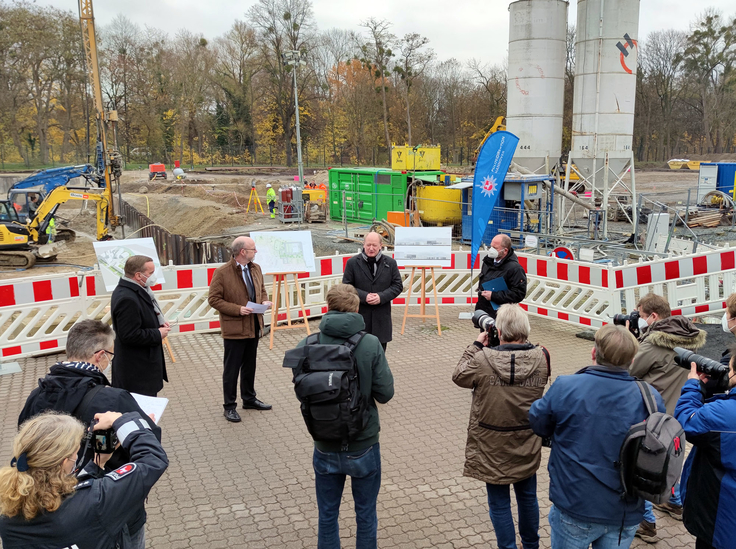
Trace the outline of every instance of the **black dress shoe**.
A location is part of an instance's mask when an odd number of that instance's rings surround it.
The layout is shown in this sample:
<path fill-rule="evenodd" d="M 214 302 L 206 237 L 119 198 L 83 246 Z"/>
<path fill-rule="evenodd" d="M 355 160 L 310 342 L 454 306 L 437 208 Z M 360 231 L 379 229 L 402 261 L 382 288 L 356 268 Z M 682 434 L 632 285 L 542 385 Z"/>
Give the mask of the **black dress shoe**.
<path fill-rule="evenodd" d="M 272 405 L 267 404 L 263 402 L 258 399 L 254 399 L 253 401 L 245 402 L 243 404 L 243 409 L 253 409 L 263 411 L 270 410 L 272 409 Z"/>
<path fill-rule="evenodd" d="M 235 409 L 224 410 L 224 415 L 227 420 L 231 422 L 240 422 L 241 418 Z"/>

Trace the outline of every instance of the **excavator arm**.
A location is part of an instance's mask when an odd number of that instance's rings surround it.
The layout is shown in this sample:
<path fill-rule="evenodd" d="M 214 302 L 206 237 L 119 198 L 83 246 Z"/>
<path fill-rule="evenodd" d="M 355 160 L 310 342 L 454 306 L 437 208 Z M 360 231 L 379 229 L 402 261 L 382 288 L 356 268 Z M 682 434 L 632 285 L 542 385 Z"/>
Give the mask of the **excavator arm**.
<path fill-rule="evenodd" d="M 69 200 L 90 200 L 96 202 L 96 214 L 97 240 L 108 240 L 109 212 L 109 200 L 105 192 L 91 192 L 85 189 L 71 189 L 64 187 L 57 187 L 49 194 L 39 207 L 34 217 L 27 226 L 32 240 L 38 244 L 40 237 L 45 232 L 50 220 L 55 214 L 59 206 Z"/>

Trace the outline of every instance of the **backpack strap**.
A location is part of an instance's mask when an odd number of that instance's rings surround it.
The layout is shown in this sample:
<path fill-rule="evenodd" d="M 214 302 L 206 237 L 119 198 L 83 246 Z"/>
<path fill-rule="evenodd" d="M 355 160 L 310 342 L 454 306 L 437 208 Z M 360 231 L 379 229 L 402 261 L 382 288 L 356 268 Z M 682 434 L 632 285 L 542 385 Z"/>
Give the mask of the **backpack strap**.
<path fill-rule="evenodd" d="M 346 340 L 343 344 L 348 347 L 351 352 L 354 352 L 357 347 L 362 340 L 366 333 L 365 331 L 359 331 Z"/>
<path fill-rule="evenodd" d="M 103 389 L 104 385 L 100 384 L 96 384 L 88 390 L 79 405 L 70 413 L 75 417 L 81 421 L 87 414 L 87 412 L 92 401 L 99 391 Z"/>
<path fill-rule="evenodd" d="M 648 384 L 640 380 L 636 380 L 636 383 L 642 395 L 648 414 L 648 416 L 656 412 L 657 408 L 655 400 L 649 388 Z"/>
<path fill-rule="evenodd" d="M 320 332 L 316 332 L 318 333 L 311 334 L 307 337 L 305 345 L 310 345 L 319 344 L 319 340 Z"/>

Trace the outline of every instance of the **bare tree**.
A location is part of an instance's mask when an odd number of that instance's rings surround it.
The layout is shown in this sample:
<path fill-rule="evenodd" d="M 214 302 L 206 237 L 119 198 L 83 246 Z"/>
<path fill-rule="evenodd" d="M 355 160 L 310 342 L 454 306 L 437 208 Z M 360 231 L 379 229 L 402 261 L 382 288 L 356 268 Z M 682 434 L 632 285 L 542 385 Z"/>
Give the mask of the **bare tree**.
<path fill-rule="evenodd" d="M 389 74 L 390 61 L 394 54 L 391 47 L 395 41 L 395 36 L 389 30 L 391 24 L 387 21 L 371 18 L 360 25 L 368 30 L 368 41 L 360 46 L 362 56 L 360 61 L 372 71 L 374 78 L 380 81 L 380 91 L 382 99 L 383 115 L 383 122 L 387 149 L 391 149 L 391 141 L 388 120 L 387 90 L 386 79 Z"/>
<path fill-rule="evenodd" d="M 434 53 L 431 49 L 422 51 L 429 41 L 429 39 L 416 33 L 409 33 L 404 36 L 399 45 L 399 63 L 394 67 L 394 71 L 399 75 L 404 85 L 405 93 L 407 120 L 408 146 L 412 146 L 412 126 L 411 122 L 410 93 L 412 85 L 415 79 L 423 74 L 427 66 L 434 58 Z"/>

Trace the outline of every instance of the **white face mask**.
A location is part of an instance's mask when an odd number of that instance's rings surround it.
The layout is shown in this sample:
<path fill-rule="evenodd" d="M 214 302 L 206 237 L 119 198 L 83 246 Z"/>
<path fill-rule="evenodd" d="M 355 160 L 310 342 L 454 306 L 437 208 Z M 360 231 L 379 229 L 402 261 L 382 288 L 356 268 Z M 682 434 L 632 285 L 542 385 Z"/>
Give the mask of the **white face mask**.
<path fill-rule="evenodd" d="M 495 259 L 498 257 L 498 252 L 495 248 L 491 247 L 488 252 L 488 257 Z"/>
<path fill-rule="evenodd" d="M 154 271 L 147 279 L 144 285 L 148 288 L 150 288 L 156 284 L 156 276 Z"/>
<path fill-rule="evenodd" d="M 731 333 L 731 329 L 729 327 L 729 322 L 728 313 L 724 313 L 721 323 L 723 331 L 723 332 L 727 333 Z"/>
<path fill-rule="evenodd" d="M 646 320 L 640 317 L 638 320 L 638 326 L 640 330 L 645 330 L 649 325 Z"/>

